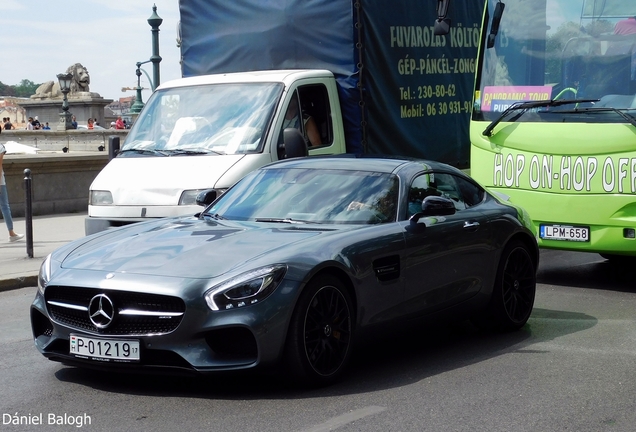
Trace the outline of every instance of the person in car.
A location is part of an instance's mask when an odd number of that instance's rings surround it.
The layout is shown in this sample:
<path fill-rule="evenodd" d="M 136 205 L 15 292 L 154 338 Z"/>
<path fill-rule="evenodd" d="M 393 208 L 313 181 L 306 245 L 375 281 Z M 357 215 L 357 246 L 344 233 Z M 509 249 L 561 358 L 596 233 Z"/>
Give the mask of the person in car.
<path fill-rule="evenodd" d="M 304 113 L 300 112 L 297 99 L 294 97 L 290 102 L 285 117 L 282 130 L 288 128 L 295 128 L 301 130 L 301 117 L 304 125 L 304 137 L 310 146 L 318 146 L 322 144 L 318 128 L 314 119 L 310 116 Z M 281 132 L 281 143 L 282 141 L 282 131 Z"/>

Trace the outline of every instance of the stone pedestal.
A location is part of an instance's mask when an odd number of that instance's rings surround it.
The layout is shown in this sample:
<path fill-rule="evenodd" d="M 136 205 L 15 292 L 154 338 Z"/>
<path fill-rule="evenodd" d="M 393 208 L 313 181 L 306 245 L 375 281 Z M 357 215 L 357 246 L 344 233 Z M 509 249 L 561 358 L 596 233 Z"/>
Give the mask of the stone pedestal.
<path fill-rule="evenodd" d="M 68 111 L 64 111 L 59 114 L 60 116 L 58 124 L 56 128 L 56 130 L 61 131 L 65 131 L 71 129 L 72 129 L 72 114 Z"/>
<path fill-rule="evenodd" d="M 86 97 L 69 97 L 68 102 L 69 108 L 68 113 L 75 116 L 78 124 L 86 124 L 87 118 L 97 118 L 98 123 L 103 127 L 108 127 L 104 122 L 104 107 L 113 102 L 113 99 L 105 99 L 101 97 L 88 96 Z M 20 101 L 19 105 L 25 109 L 27 118 L 38 116 L 38 119 L 43 126 L 47 121 L 51 129 L 55 130 L 61 121 L 61 117 L 63 98 L 55 98 L 53 99 L 33 99 Z"/>

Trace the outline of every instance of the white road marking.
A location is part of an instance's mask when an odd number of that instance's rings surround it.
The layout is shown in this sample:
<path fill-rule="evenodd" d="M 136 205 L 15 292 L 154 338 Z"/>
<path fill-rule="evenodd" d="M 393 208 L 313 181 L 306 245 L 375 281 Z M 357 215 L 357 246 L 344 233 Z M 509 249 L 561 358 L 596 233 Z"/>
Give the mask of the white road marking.
<path fill-rule="evenodd" d="M 319 425 L 314 426 L 304 430 L 303 432 L 325 432 L 332 431 L 338 428 L 368 416 L 377 414 L 386 410 L 386 407 L 374 406 L 370 406 L 364 408 L 352 411 L 348 413 L 337 416 Z"/>

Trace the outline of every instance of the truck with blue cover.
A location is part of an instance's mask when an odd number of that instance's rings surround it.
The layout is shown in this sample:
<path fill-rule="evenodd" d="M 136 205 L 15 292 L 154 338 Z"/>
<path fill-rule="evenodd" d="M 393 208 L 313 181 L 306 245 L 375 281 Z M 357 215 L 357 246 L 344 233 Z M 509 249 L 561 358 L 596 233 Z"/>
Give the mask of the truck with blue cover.
<path fill-rule="evenodd" d="M 151 218 L 192 214 L 198 211 L 197 196 L 207 190 L 206 201 L 223 192 L 250 171 L 265 164 L 287 157 L 348 153 L 388 154 L 432 159 L 466 169 L 469 162 L 469 114 L 472 108 L 472 92 L 483 5 L 454 3 L 453 23 L 448 34 L 436 36 L 433 25 L 438 18 L 437 1 L 371 2 L 360 0 L 243 0 L 232 2 L 217 0 L 180 0 L 180 23 L 179 42 L 183 78 L 161 84 L 150 97 L 119 152 L 97 176 L 90 188 L 86 234 Z"/>

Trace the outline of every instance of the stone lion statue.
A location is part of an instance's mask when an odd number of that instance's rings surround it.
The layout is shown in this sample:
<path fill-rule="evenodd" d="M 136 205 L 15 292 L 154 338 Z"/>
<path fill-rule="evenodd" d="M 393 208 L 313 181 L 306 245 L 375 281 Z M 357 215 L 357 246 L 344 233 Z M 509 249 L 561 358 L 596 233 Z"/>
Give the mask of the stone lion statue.
<path fill-rule="evenodd" d="M 66 73 L 70 73 L 73 75 L 68 98 L 89 96 L 90 97 L 101 97 L 96 93 L 89 92 L 90 77 L 87 69 L 80 63 L 75 63 L 67 68 Z M 59 82 L 55 81 L 48 81 L 38 87 L 35 94 L 30 97 L 33 99 L 49 99 L 62 98 L 63 95 L 59 86 Z"/>

